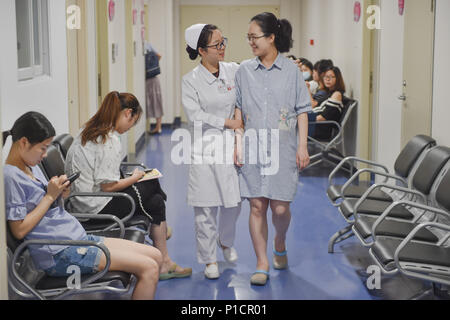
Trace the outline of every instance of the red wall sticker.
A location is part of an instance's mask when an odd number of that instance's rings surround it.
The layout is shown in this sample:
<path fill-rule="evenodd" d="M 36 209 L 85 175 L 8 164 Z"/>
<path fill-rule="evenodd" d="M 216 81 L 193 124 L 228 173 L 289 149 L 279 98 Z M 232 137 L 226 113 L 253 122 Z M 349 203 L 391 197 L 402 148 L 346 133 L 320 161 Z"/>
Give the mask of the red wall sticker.
<path fill-rule="evenodd" d="M 355 22 L 359 22 L 360 21 L 361 13 L 361 3 L 358 1 L 356 1 L 354 5 L 354 20 Z"/>
<path fill-rule="evenodd" d="M 132 16 L 133 25 L 136 25 L 137 17 L 137 9 L 133 9 Z"/>
<path fill-rule="evenodd" d="M 146 30 L 145 26 L 141 28 L 141 37 L 142 41 L 145 41 L 145 32 Z"/>
<path fill-rule="evenodd" d="M 109 15 L 109 19 L 111 22 L 114 18 L 115 12 L 115 2 L 114 0 L 110 0 L 109 2 L 108 9 Z"/>
<path fill-rule="evenodd" d="M 405 6 L 405 0 L 398 0 L 399 12 L 400 15 L 403 15 Z"/>

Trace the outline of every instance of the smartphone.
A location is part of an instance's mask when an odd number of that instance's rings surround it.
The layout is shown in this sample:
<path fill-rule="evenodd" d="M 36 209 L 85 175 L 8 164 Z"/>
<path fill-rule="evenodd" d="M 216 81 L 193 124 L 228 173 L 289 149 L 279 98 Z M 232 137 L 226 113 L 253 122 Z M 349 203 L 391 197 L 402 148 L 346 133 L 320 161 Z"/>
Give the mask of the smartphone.
<path fill-rule="evenodd" d="M 78 179 L 81 173 L 82 172 L 77 172 L 68 177 L 67 181 L 65 182 L 70 181 L 71 185 L 76 179 Z"/>

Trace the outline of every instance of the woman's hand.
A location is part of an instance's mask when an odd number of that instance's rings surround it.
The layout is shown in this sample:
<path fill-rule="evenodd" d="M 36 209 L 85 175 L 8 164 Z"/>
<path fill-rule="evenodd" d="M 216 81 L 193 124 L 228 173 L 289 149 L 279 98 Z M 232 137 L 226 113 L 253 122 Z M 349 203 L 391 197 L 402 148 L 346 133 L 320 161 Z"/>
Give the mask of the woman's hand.
<path fill-rule="evenodd" d="M 64 200 L 68 198 L 70 195 L 71 190 L 70 189 L 70 184 L 68 187 L 64 189 L 62 193 L 62 197 Z"/>
<path fill-rule="evenodd" d="M 71 182 L 67 180 L 67 177 L 68 176 L 64 175 L 59 177 L 54 177 L 48 182 L 47 189 L 47 193 L 46 195 L 54 201 L 60 196 L 65 189 L 67 189 Z"/>
<path fill-rule="evenodd" d="M 136 181 L 136 182 L 140 180 L 145 176 L 145 172 L 144 171 L 140 171 L 137 167 L 133 172 L 132 176 L 131 177 L 137 180 Z"/>
<path fill-rule="evenodd" d="M 240 147 L 239 149 L 237 145 L 235 145 L 234 156 L 234 163 L 237 167 L 241 168 L 243 167 L 242 160 L 242 151 Z"/>
<path fill-rule="evenodd" d="M 299 171 L 303 170 L 304 169 L 309 165 L 310 161 L 309 153 L 308 152 L 307 147 L 299 147 L 297 151 L 296 160 Z"/>
<path fill-rule="evenodd" d="M 238 120 L 226 119 L 225 122 L 225 128 L 235 130 L 239 129 L 243 129 L 244 127 L 243 121 L 242 120 Z"/>

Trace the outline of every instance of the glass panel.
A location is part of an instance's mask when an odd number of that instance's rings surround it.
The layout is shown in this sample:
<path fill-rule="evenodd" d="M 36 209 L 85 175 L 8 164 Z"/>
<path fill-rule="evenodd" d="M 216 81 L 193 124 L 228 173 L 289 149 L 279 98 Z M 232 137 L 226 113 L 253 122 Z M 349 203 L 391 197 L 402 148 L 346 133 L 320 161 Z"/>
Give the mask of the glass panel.
<path fill-rule="evenodd" d="M 33 29 L 34 51 L 34 65 L 40 65 L 41 63 L 41 50 L 40 46 L 41 38 L 41 27 L 40 29 L 41 22 L 41 18 L 39 0 L 32 0 L 33 4 Z"/>
<path fill-rule="evenodd" d="M 30 28 L 31 30 L 29 15 L 30 10 L 29 6 L 30 2 L 27 0 L 16 0 L 16 21 L 17 39 L 18 61 L 18 65 L 19 69 L 24 68 L 31 67 L 31 49 L 30 44 L 31 39 Z"/>

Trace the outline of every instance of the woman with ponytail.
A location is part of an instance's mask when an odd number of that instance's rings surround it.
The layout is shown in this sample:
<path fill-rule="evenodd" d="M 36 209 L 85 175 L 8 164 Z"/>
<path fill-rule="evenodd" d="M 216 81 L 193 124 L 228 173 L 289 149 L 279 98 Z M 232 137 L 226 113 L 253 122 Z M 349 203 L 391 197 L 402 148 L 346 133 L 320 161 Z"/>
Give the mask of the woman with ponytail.
<path fill-rule="evenodd" d="M 299 68 L 281 54 L 290 51 L 293 45 L 291 24 L 285 19 L 279 20 L 271 13 L 266 12 L 253 17 L 250 23 L 247 38 L 255 58 L 242 63 L 236 75 L 237 106 L 235 119 L 243 119 L 247 137 L 257 137 L 257 143 L 247 138 L 243 149 L 236 147 L 235 162 L 241 169 L 240 180 L 241 196 L 250 200 L 250 232 L 257 259 L 256 271 L 251 278 L 251 285 L 265 285 L 269 277 L 269 261 L 267 255 L 267 240 L 268 234 L 267 211 L 270 205 L 272 212 L 272 219 L 276 232 L 273 251 L 273 264 L 276 269 L 286 269 L 287 265 L 286 234 L 291 220 L 290 204 L 294 199 L 297 189 L 299 172 L 309 164 L 309 157 L 307 149 L 308 123 L 307 112 L 311 110 L 311 98 Z M 249 163 L 249 155 L 260 155 L 257 163 Z M 237 146 L 241 146 L 242 132 L 237 135 Z M 273 142 L 262 149 L 267 141 Z M 261 132 L 266 132 L 266 137 L 261 137 Z M 272 162 L 268 163 L 269 158 Z"/>
<path fill-rule="evenodd" d="M 80 171 L 81 175 L 72 185 L 72 192 L 123 192 L 128 194 L 134 199 L 136 206 L 135 214 L 145 216 L 151 223 L 149 233 L 155 247 L 160 250 L 163 256 L 163 261 L 160 272 L 160 280 L 185 277 L 191 276 L 191 268 L 181 268 L 170 258 L 167 247 L 167 229 L 165 207 L 166 196 L 157 179 L 137 183 L 146 173 L 135 168 L 131 176 L 120 178 L 120 166 L 124 156 L 120 139 L 120 135 L 125 133 L 139 121 L 143 111 L 138 101 L 134 95 L 127 93 L 120 93 L 115 91 L 108 94 L 105 98 L 99 110 L 86 124 L 81 133 L 74 141 L 67 154 L 65 170 L 67 174 Z M 70 209 L 75 212 L 84 212 L 94 214 L 113 214 L 123 219 L 131 211 L 131 204 L 124 198 L 75 198 L 70 200 Z"/>
<path fill-rule="evenodd" d="M 160 266 L 162 262 L 161 254 L 157 249 L 144 245 L 121 239 L 106 238 L 88 235 L 79 222 L 63 208 L 60 198 L 66 198 L 69 194 L 69 182 L 66 175 L 53 177 L 48 182 L 38 166 L 46 155 L 46 149 L 50 146 L 55 135 L 55 131 L 52 125 L 42 114 L 35 112 L 29 112 L 20 117 L 14 124 L 12 130 L 3 133 L 3 143 L 11 134 L 13 143 L 5 164 L 4 169 L 6 215 L 12 235 L 19 240 L 56 240 L 92 241 L 104 244 L 110 252 L 111 262 L 109 271 L 121 271 L 134 274 L 137 278 L 137 283 L 133 293 L 132 299 L 153 299 L 155 294 Z M 90 274 L 104 269 L 106 265 L 106 259 L 104 253 L 96 246 L 75 246 L 33 245 L 28 248 L 36 267 L 43 270 L 49 275 L 55 277 L 67 277 L 72 273 L 68 271 L 70 266 L 78 266 L 82 274 Z"/>

